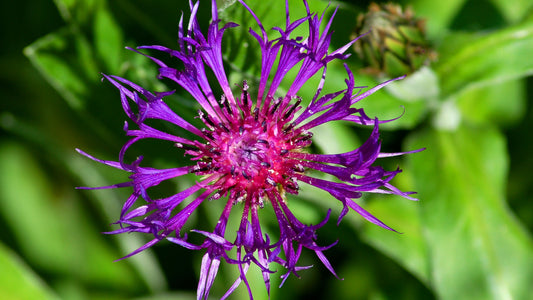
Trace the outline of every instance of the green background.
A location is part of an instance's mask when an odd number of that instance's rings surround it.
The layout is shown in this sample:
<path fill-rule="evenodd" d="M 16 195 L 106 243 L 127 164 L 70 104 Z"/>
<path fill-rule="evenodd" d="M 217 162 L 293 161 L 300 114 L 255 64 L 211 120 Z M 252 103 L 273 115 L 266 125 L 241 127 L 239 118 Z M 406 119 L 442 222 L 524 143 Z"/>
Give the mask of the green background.
<path fill-rule="evenodd" d="M 413 76 L 360 102 L 370 116 L 393 119 L 406 110 L 402 118 L 383 128 L 383 150 L 389 152 L 427 147 L 425 152 L 379 162 L 392 169 L 399 165 L 405 170 L 393 182 L 404 190 L 418 190 L 419 203 L 392 196 L 362 198 L 362 205 L 401 234 L 390 232 L 369 223 L 351 211 L 338 228 L 333 221 L 341 210 L 335 198 L 304 188 L 299 196 L 288 199 L 290 207 L 304 223 L 318 223 L 332 207 L 333 220 L 318 232 L 318 243 L 325 246 L 339 239 L 339 244 L 325 253 L 343 281 L 333 277 L 310 250 L 302 254 L 301 263 L 315 266 L 302 272 L 300 279 L 292 277 L 278 290 L 280 270 L 273 277 L 271 299 L 530 299 L 533 279 L 533 208 L 531 171 L 533 85 L 533 2 L 526 0 L 471 0 L 431 1 L 415 0 L 401 2 L 412 6 L 417 15 L 426 19 L 428 37 L 439 56 L 419 77 Z M 155 81 L 156 67 L 145 58 L 123 48 L 127 46 L 158 44 L 175 47 L 180 11 L 188 17 L 187 1 L 30 0 L 0 2 L 0 227 L 0 299 L 194 299 L 202 254 L 164 242 L 134 257 L 118 262 L 113 262 L 144 243 L 148 237 L 137 234 L 114 236 L 100 234 L 115 227 L 109 224 L 116 220 L 129 190 L 79 191 L 73 187 L 107 185 L 127 180 L 127 174 L 90 161 L 73 150 L 78 147 L 102 159 L 116 160 L 121 146 L 127 140 L 121 128 L 126 117 L 122 111 L 117 91 L 108 82 L 101 82 L 101 72 L 126 77 L 152 90 L 175 89 L 170 83 Z M 243 25 L 226 33 L 224 55 L 231 84 L 255 80 L 258 73 L 258 49 L 246 32 L 255 23 L 241 6 L 230 1 L 220 1 L 222 19 Z M 333 153 L 355 149 L 369 134 L 369 130 L 339 122 L 316 129 L 313 150 Z M 332 45 L 339 47 L 348 41 L 358 13 L 365 10 L 369 2 L 332 2 L 326 13 L 327 17 L 339 5 Z M 143 143 L 131 154 L 152 154 L 150 164 L 156 167 L 172 166 L 185 159 L 163 143 Z M 268 28 L 283 25 L 284 7 L 282 0 L 276 2 L 248 1 Z M 197 107 L 192 98 L 179 89 L 170 105 L 185 118 L 192 120 Z M 214 224 L 223 204 L 221 200 L 202 205 L 190 223 Z M 223 265 L 211 294 L 214 300 L 222 295 L 237 275 L 235 268 Z M 329 67 L 325 91 L 343 89 L 345 73 L 340 63 Z M 356 72 L 362 65 L 355 54 L 346 61 L 356 74 L 356 85 L 376 85 L 376 79 Z M 268 299 L 259 271 L 249 271 L 256 299 Z M 188 186 L 195 179 L 190 177 L 160 187 L 166 191 L 176 191 Z M 199 13 L 200 25 L 205 29 L 210 17 L 209 1 L 203 1 Z M 314 94 L 317 80 L 312 80 L 300 93 L 305 102 Z M 265 208 L 265 231 L 276 232 L 276 223 Z M 305 10 L 300 1 L 290 1 L 291 13 L 301 17 Z M 309 0 L 312 11 L 322 12 L 329 2 Z M 248 299 L 242 286 L 229 299 Z M 280 92 L 290 84 L 290 73 Z"/>

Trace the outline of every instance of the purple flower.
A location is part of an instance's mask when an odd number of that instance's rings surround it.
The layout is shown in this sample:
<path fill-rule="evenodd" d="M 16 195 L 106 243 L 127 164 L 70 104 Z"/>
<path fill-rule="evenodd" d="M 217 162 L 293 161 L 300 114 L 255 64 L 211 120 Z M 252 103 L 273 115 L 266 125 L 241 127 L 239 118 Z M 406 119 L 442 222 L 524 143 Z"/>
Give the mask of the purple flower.
<path fill-rule="evenodd" d="M 352 209 L 369 221 L 386 229 L 393 230 L 357 204 L 363 192 L 393 194 L 416 200 L 389 183 L 400 170 L 387 171 L 373 163 L 379 158 L 404 154 L 381 152 L 377 119 L 369 118 L 356 104 L 390 82 L 385 82 L 366 91 L 355 86 L 353 74 L 345 63 L 347 76 L 345 89 L 329 94 L 322 94 L 328 62 L 348 58 L 346 52 L 355 40 L 336 50 L 329 52 L 331 36 L 329 29 L 335 13 L 320 31 L 325 16 L 311 13 L 305 0 L 306 16 L 296 20 L 290 20 L 287 0 L 285 29 L 276 27 L 276 39 L 269 38 L 260 20 L 246 4 L 239 0 L 255 19 L 261 31 L 249 31 L 261 47 L 261 72 L 257 86 L 250 89 L 246 81 L 242 83 L 240 94 L 233 93 L 224 69 L 221 48 L 224 31 L 239 25 L 232 23 L 222 24 L 217 14 L 217 4 L 212 0 L 212 20 L 205 35 L 201 30 L 196 17 L 199 3 L 191 4 L 191 17 L 186 26 L 182 17 L 179 24 L 179 50 L 158 46 L 143 46 L 138 48 L 165 52 L 178 61 L 182 68 L 175 68 L 156 58 L 143 54 L 159 65 L 159 77 L 172 80 L 189 93 L 201 107 L 198 114 L 204 128 L 197 128 L 170 109 L 164 99 L 173 92 L 153 93 L 132 82 L 116 76 L 104 75 L 119 90 L 123 109 L 135 126 L 125 125 L 124 129 L 131 138 L 121 149 L 118 162 L 100 160 L 78 150 L 82 154 L 96 161 L 131 173 L 129 182 L 91 189 L 133 187 L 133 192 L 124 204 L 118 222 L 121 228 L 110 233 L 142 232 L 152 234 L 154 239 L 125 257 L 136 254 L 164 239 L 192 250 L 205 250 L 197 292 L 198 299 L 206 299 L 217 273 L 221 260 L 237 265 L 241 274 L 223 297 L 227 297 L 243 281 L 253 296 L 245 275 L 252 263 L 261 269 L 266 287 L 270 291 L 271 264 L 278 264 L 286 268 L 282 284 L 291 273 L 298 276 L 298 271 L 309 267 L 297 265 L 303 248 L 313 250 L 325 267 L 337 276 L 323 252 L 334 245 L 321 246 L 316 243 L 316 231 L 329 220 L 329 210 L 323 221 L 315 225 L 305 225 L 297 219 L 287 205 L 286 193 L 298 194 L 300 181 L 326 191 L 343 204 L 338 223 Z M 312 129 L 325 123 L 340 120 L 374 127 L 368 139 L 358 149 L 342 154 L 312 154 L 306 150 L 312 142 Z M 125 161 L 125 154 L 134 143 L 146 139 L 157 139 L 171 142 L 190 159 L 189 165 L 168 169 L 158 169 L 141 166 L 142 156 L 132 162 Z M 208 200 L 225 201 L 225 206 L 213 231 L 191 230 L 205 238 L 201 245 L 189 242 L 183 228 L 190 217 L 200 205 L 210 206 Z M 187 174 L 198 175 L 196 184 L 172 196 L 153 200 L 148 190 L 164 181 Z M 279 225 L 279 238 L 272 239 L 262 231 L 258 213 L 263 209 L 272 209 Z M 319 70 L 323 73 L 314 96 L 304 107 L 297 91 Z M 152 127 L 151 118 L 165 121 L 193 134 L 196 138 L 183 138 Z M 289 71 L 297 67 L 297 75 L 286 93 L 279 95 L 280 84 Z M 227 229 L 229 215 L 234 210 L 243 215 L 237 228 Z M 313 177 L 307 173 L 311 169 L 338 177 L 335 182 Z M 207 78 L 208 70 L 216 79 L 223 95 L 216 95 Z M 308 37 L 292 37 L 293 30 L 308 26 Z M 228 230 L 237 232 L 235 240 L 228 240 L 226 234 Z M 177 208 L 188 197 L 187 206 Z"/>

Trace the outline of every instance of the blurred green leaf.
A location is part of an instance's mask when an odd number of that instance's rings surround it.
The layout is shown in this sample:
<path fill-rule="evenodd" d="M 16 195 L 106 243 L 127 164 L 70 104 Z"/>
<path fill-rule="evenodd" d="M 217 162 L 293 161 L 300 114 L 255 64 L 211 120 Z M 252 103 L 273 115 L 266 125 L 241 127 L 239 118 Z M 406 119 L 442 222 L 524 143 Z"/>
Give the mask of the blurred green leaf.
<path fill-rule="evenodd" d="M 415 203 L 396 196 L 388 196 L 384 197 L 375 197 L 364 206 L 376 216 L 377 216 L 387 224 L 402 234 L 400 234 L 389 231 L 368 222 L 363 223 L 362 234 L 364 241 L 396 261 L 404 268 L 416 276 L 422 282 L 428 286 L 430 285 L 429 274 L 427 245 L 422 233 L 423 224 L 421 224 L 419 212 L 420 203 Z"/>
<path fill-rule="evenodd" d="M 60 182 L 53 182 L 49 174 L 44 171 L 29 151 L 19 144 L 4 140 L 0 149 L 0 211 L 23 254 L 31 264 L 45 270 L 50 273 L 75 278 L 80 281 L 107 287 L 113 287 L 124 290 L 134 291 L 142 287 L 138 283 L 135 273 L 131 272 L 131 267 L 125 263 L 112 263 L 120 255 L 112 251 L 109 246 L 103 243 L 102 238 L 98 230 L 91 225 L 88 219 L 86 210 L 80 205 L 82 201 L 75 195 L 72 185 L 65 189 Z"/>
<path fill-rule="evenodd" d="M 418 209 L 419 203 L 414 203 L 400 197 L 390 196 L 374 197 L 364 204 L 365 208 L 403 234 L 397 234 L 365 221 L 358 215 L 350 212 L 346 217 L 347 221 L 357 229 L 362 228 L 361 233 L 364 241 L 396 261 L 403 267 L 412 273 L 425 284 L 429 285 L 428 262 L 426 245 L 422 233 Z M 314 129 L 314 143 L 320 147 L 324 153 L 341 153 L 353 150 L 361 145 L 360 141 L 350 128 L 341 123 L 329 123 Z M 326 208 L 335 207 L 339 205 L 328 193 L 321 190 L 309 189 L 306 185 L 301 192 L 302 196 Z M 412 174 L 402 174 L 402 178 L 409 177 L 412 181 Z"/>
<path fill-rule="evenodd" d="M 456 15 L 464 4 L 465 0 L 436 1 L 414 0 L 409 3 L 413 8 L 415 13 L 418 17 L 425 18 L 427 23 L 427 33 L 430 40 L 439 39 L 443 34 L 447 32 L 450 25 Z"/>
<path fill-rule="evenodd" d="M 427 146 L 426 151 L 408 157 L 421 203 L 421 220 L 430 258 L 429 271 L 431 283 L 440 299 L 527 299 L 530 295 L 530 284 L 533 280 L 533 242 L 509 210 L 505 202 L 505 186 L 508 168 L 508 162 L 505 141 L 500 133 L 491 129 L 475 129 L 462 127 L 452 132 L 428 130 L 413 137 L 407 144 L 409 150 Z"/>
<path fill-rule="evenodd" d="M 100 82 L 100 72 L 118 72 L 123 60 L 124 53 L 126 53 L 122 32 L 111 14 L 104 1 L 65 1 L 57 0 L 56 4 L 70 25 L 43 37 L 24 49 L 24 53 L 47 80 L 73 108 L 78 109 L 85 108 L 93 85 Z M 86 26 L 90 32 L 86 35 L 79 23 L 92 26 Z M 93 36 L 95 40 L 91 41 L 86 36 Z M 103 67 L 99 62 L 103 62 Z"/>
<path fill-rule="evenodd" d="M 24 53 L 42 75 L 59 93 L 62 97 L 77 114 L 78 120 L 82 123 L 89 124 L 90 130 L 96 133 L 97 139 L 111 145 L 117 142 L 117 132 L 109 130 L 111 124 L 117 128 L 123 122 L 115 116 L 120 108 L 120 103 L 110 104 L 109 98 L 117 96 L 101 92 L 110 86 L 102 83 L 100 73 L 109 70 L 119 68 L 117 44 L 106 45 L 95 48 L 75 26 L 70 26 L 49 34 L 39 39 L 24 49 Z M 96 34 L 96 42 L 100 44 L 105 43 L 104 39 L 112 38 L 116 34 L 103 34 Z M 148 64 L 146 60 L 133 60 L 141 66 Z M 110 51 L 109 56 L 99 58 L 97 54 L 105 55 L 104 51 Z M 144 70 L 143 74 L 149 73 L 146 69 L 140 68 Z M 105 67 L 101 66 L 100 60 L 104 62 Z M 121 50 L 127 54 L 131 51 Z"/>
<path fill-rule="evenodd" d="M 533 60 L 527 59 L 533 51 L 533 22 L 526 23 L 500 30 L 486 35 L 472 34 L 452 34 L 443 42 L 443 46 L 439 51 L 440 55 L 434 69 L 441 81 L 441 89 L 443 98 L 456 96 L 471 89 L 526 76 L 533 73 Z"/>
<path fill-rule="evenodd" d="M 393 122 L 383 124 L 379 127 L 387 130 L 403 128 L 412 128 L 421 122 L 427 113 L 429 104 L 434 100 L 434 96 L 426 96 L 423 91 L 420 95 L 415 92 L 411 93 L 401 91 L 409 82 L 410 78 L 389 83 L 386 88 L 378 91 L 362 100 L 357 104 L 364 109 L 366 114 L 372 118 L 376 117 L 380 120 L 388 120 L 401 117 Z M 356 86 L 366 86 L 365 90 L 373 87 L 379 84 L 375 79 L 369 76 L 359 74 L 355 79 Z M 411 97 L 406 97 L 409 93 Z"/>
<path fill-rule="evenodd" d="M 80 24 L 84 24 L 89 21 L 92 15 L 95 10 L 96 5 L 102 2 L 104 0 L 54 0 L 55 3 L 61 15 L 65 21 L 72 23 Z"/>
<path fill-rule="evenodd" d="M 88 91 L 87 80 L 87 74 L 92 74 L 92 81 L 98 80 L 98 71 L 95 66 L 95 62 L 88 53 L 92 51 L 87 41 L 67 27 L 55 33 L 52 33 L 38 40 L 31 45 L 24 49 L 24 53 L 45 78 L 61 95 L 68 103 L 73 108 L 78 110 L 83 108 L 85 104 Z"/>
<path fill-rule="evenodd" d="M 176 299 L 183 300 L 193 300 L 197 299 L 197 297 L 196 293 L 178 292 L 173 292 L 171 293 L 165 293 L 144 297 L 135 298 L 132 300 L 178 300 Z"/>
<path fill-rule="evenodd" d="M 120 67 L 123 63 L 123 55 L 126 51 L 124 50 L 125 45 L 122 32 L 120 28 L 116 22 L 105 4 L 102 4 L 97 11 L 95 15 L 94 26 L 94 44 L 96 48 L 96 51 L 106 65 L 108 72 L 113 73 L 118 73 Z"/>
<path fill-rule="evenodd" d="M 21 300 L 29 300 L 40 299 L 44 300 L 49 299 L 58 299 L 39 277 L 25 264 L 25 262 L 12 251 L 0 243 L 0 266 L 2 266 L 0 270 L 0 299 Z"/>
<path fill-rule="evenodd" d="M 427 101 L 436 100 L 440 93 L 438 78 L 431 68 L 424 66 L 414 73 L 401 80 L 386 86 L 387 91 L 388 91 L 399 99 L 407 102 L 411 102 L 423 100 Z"/>
<path fill-rule="evenodd" d="M 115 139 L 112 134 L 102 124 L 115 121 L 113 109 L 101 109 L 109 103 L 107 96 L 98 93 L 107 87 L 101 81 L 101 73 L 112 73 L 121 75 L 133 64 L 133 69 L 142 69 L 145 74 L 153 75 L 154 68 L 144 68 L 149 60 L 129 60 L 130 57 L 137 57 L 138 55 L 124 49 L 125 43 L 121 29 L 111 13 L 105 1 L 101 0 L 89 0 L 77 1 L 57 0 L 56 4 L 67 22 L 66 26 L 39 39 L 24 49 L 24 53 L 43 76 L 81 117 L 83 121 L 89 122 L 102 137 L 111 141 Z M 141 71 L 133 72 L 133 80 L 137 80 Z"/>
<path fill-rule="evenodd" d="M 55 197 L 51 185 L 29 152 L 21 146 L 4 140 L 0 150 L 0 204 L 0 211 L 7 222 L 14 235 L 30 262 L 42 268 L 58 271 L 67 272 L 72 258 L 64 254 L 64 239 L 67 229 L 57 217 L 57 211 L 52 202 L 47 202 Z"/>
<path fill-rule="evenodd" d="M 501 12 L 504 15 L 508 22 L 514 23 L 520 21 L 530 10 L 533 6 L 533 2 L 529 0 L 490 0 Z"/>
<path fill-rule="evenodd" d="M 349 213 L 346 218 L 350 224 L 357 228 L 362 227 L 361 233 L 363 238 L 367 243 L 393 259 L 413 274 L 423 282 L 429 284 L 427 253 L 425 242 L 422 235 L 417 204 L 399 197 L 392 199 L 388 197 L 373 197 L 372 201 L 365 202 L 364 207 L 391 226 L 404 234 L 393 233 L 373 224 L 366 222 L 357 214 Z M 317 145 L 324 153 L 341 153 L 350 151 L 360 146 L 362 142 L 354 133 L 351 127 L 347 126 L 343 123 L 334 122 L 325 124 L 314 129 L 313 143 Z M 370 105 L 370 111 L 374 110 L 382 115 L 395 109 L 397 114 L 400 109 L 400 101 L 383 92 L 379 92 L 369 97 L 362 105 L 366 108 Z M 327 193 L 321 190 L 309 190 L 307 185 L 301 192 L 302 196 L 326 208 L 335 207 L 335 200 Z M 391 106 L 383 104 L 383 110 L 376 107 L 385 98 L 389 98 Z M 337 84 L 344 80 L 340 79 L 332 81 Z M 417 101 L 422 105 L 423 101 Z M 409 109 L 414 108 L 410 104 Z M 402 174 L 403 178 L 408 174 Z M 325 198 L 332 201 L 324 201 Z M 372 81 L 374 79 L 366 79 Z"/>
<path fill-rule="evenodd" d="M 323 153 L 329 153 L 327 154 L 350 152 L 361 145 L 360 139 L 355 134 L 352 127 L 348 126 L 347 123 L 339 122 L 330 122 L 317 127 L 313 131 L 313 143 L 317 145 L 321 149 Z"/>
<path fill-rule="evenodd" d="M 139 254 L 119 262 L 113 262 L 113 261 L 126 255 L 137 249 L 147 242 L 147 236 L 131 234 L 133 235 L 122 235 L 113 237 L 119 245 L 120 253 L 111 258 L 107 257 L 107 263 L 116 264 L 123 264 L 126 262 L 132 265 L 146 285 L 153 291 L 161 291 L 167 289 L 167 283 L 160 265 L 157 260 L 154 254 L 150 249 L 146 250 Z M 72 173 L 79 178 L 83 186 L 95 187 L 98 186 L 104 186 L 125 180 L 125 174 L 114 169 L 100 165 L 78 154 L 67 162 Z M 96 191 L 89 191 L 92 202 L 96 207 L 105 220 L 115 220 L 120 214 L 121 208 L 121 204 L 128 196 L 128 191 L 121 192 L 113 189 L 104 189 Z M 109 240 L 112 236 L 103 236 L 101 237 Z M 120 172 L 122 176 L 115 174 Z M 88 234 L 94 234 L 94 231 Z M 112 174 L 116 176 L 109 176 Z"/>
<path fill-rule="evenodd" d="M 470 89 L 459 95 L 457 99 L 457 106 L 461 112 L 462 118 L 470 122 L 478 124 L 506 125 L 513 122 L 520 120 L 526 112 L 526 83 L 524 79 L 517 79 L 483 87 Z"/>

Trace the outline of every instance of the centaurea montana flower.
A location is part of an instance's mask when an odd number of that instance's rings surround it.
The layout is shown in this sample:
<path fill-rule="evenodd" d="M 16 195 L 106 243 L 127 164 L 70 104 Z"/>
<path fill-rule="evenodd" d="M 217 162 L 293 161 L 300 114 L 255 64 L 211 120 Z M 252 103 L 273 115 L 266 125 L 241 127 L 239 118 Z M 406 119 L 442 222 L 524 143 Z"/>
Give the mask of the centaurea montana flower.
<path fill-rule="evenodd" d="M 379 158 L 406 153 L 381 153 L 378 126 L 381 121 L 368 117 L 361 108 L 353 107 L 360 101 L 386 85 L 388 81 L 366 91 L 354 85 L 354 76 L 346 64 L 346 88 L 337 92 L 322 95 L 327 65 L 332 61 L 349 57 L 345 52 L 356 40 L 334 51 L 329 51 L 331 37 L 330 28 L 335 12 L 320 31 L 325 16 L 311 13 L 305 0 L 306 16 L 291 22 L 287 0 L 285 28 L 274 28 L 278 33 L 276 39 L 270 39 L 258 17 L 243 1 L 239 0 L 257 22 L 260 31 L 248 31 L 259 43 L 261 51 L 261 70 L 256 93 L 251 93 L 246 82 L 242 83 L 240 96 L 233 93 L 224 69 L 221 45 L 225 30 L 239 25 L 232 23 L 222 25 L 218 15 L 216 1 L 212 0 L 212 19 L 205 36 L 197 21 L 198 2 L 190 4 L 191 18 L 185 27 L 182 16 L 179 23 L 179 50 L 158 46 L 143 46 L 138 48 L 166 52 L 181 62 L 184 68 L 176 69 L 156 58 L 143 54 L 159 65 L 159 77 L 172 80 L 188 92 L 201 106 L 199 117 L 206 127 L 198 129 L 170 109 L 164 101 L 172 92 L 153 93 L 134 83 L 118 76 L 103 75 L 119 90 L 123 109 L 136 126 L 133 130 L 126 124 L 124 129 L 131 138 L 121 149 L 118 162 L 101 160 L 78 150 L 82 154 L 96 161 L 131 173 L 130 181 L 100 188 L 133 187 L 133 192 L 124 204 L 118 222 L 121 228 L 110 233 L 142 232 L 152 234 L 153 239 L 125 257 L 139 253 L 164 239 L 189 249 L 198 250 L 205 249 L 197 292 L 198 300 L 207 298 L 222 259 L 239 267 L 240 275 L 222 298 L 227 297 L 244 280 L 252 299 L 253 295 L 245 275 L 252 263 L 261 269 L 266 287 L 270 293 L 270 264 L 277 263 L 288 270 L 282 277 L 282 285 L 288 276 L 308 267 L 296 265 L 304 247 L 312 250 L 329 271 L 337 276 L 323 252 L 334 245 L 320 246 L 316 244 L 316 231 L 328 221 L 331 212 L 317 225 L 303 225 L 287 206 L 285 193 L 298 194 L 300 182 L 322 189 L 341 202 L 343 206 L 338 222 L 352 209 L 369 221 L 386 229 L 393 230 L 353 201 L 360 198 L 363 192 L 393 194 L 414 200 L 408 192 L 402 192 L 388 182 L 401 170 L 387 171 L 373 163 Z M 312 129 L 325 123 L 341 120 L 374 127 L 370 136 L 358 149 L 342 154 L 311 154 L 305 150 L 312 142 Z M 143 139 L 157 139 L 171 142 L 190 157 L 190 165 L 167 169 L 158 169 L 141 166 L 142 157 L 132 162 L 125 161 L 125 154 L 132 145 Z M 213 231 L 191 230 L 206 237 L 201 245 L 191 243 L 181 231 L 191 215 L 201 205 L 209 205 L 206 200 L 222 199 L 228 199 Z M 192 173 L 199 176 L 196 183 L 175 195 L 153 200 L 147 190 L 166 180 Z M 263 233 L 259 219 L 259 210 L 270 204 L 279 224 L 279 238 L 275 241 Z M 323 73 L 314 97 L 305 108 L 297 93 L 306 82 L 321 69 Z M 151 118 L 169 122 L 197 136 L 194 140 L 167 133 L 146 124 Z M 226 239 L 228 219 L 233 209 L 242 209 L 242 217 L 235 240 Z M 281 98 L 276 94 L 284 77 L 292 68 L 297 68 L 297 76 Z M 217 98 L 207 78 L 207 69 L 215 76 L 223 94 Z M 339 180 L 335 182 L 309 176 L 308 168 L 335 176 Z M 308 37 L 290 37 L 294 30 L 308 25 Z M 180 209 L 176 208 L 189 197 L 194 199 Z M 137 201 L 144 201 L 142 205 L 134 206 Z M 235 250 L 235 257 L 230 256 L 230 250 Z"/>

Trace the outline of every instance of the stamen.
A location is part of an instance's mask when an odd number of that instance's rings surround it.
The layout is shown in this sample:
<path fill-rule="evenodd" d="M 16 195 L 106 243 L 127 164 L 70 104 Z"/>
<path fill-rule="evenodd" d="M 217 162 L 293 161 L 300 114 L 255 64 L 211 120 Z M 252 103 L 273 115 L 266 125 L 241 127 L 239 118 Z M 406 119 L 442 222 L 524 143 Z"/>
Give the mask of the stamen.
<path fill-rule="evenodd" d="M 205 124 L 212 130 L 216 127 L 215 123 L 214 123 L 208 113 L 207 117 L 203 111 L 199 109 L 198 112 L 198 114 L 200 118 L 204 123 Z"/>
<path fill-rule="evenodd" d="M 227 100 L 224 94 L 221 97 L 220 104 L 224 106 L 229 114 L 232 115 L 233 115 L 233 113 L 228 101 Z"/>
<path fill-rule="evenodd" d="M 245 108 L 248 108 L 248 92 L 245 90 L 243 90 L 243 103 Z"/>
<path fill-rule="evenodd" d="M 230 131 L 227 126 L 223 123 L 221 123 L 223 122 L 219 123 L 219 127 L 223 129 L 228 133 L 230 132 Z"/>
<path fill-rule="evenodd" d="M 290 131 L 294 128 L 295 125 L 292 121 L 284 130 L 283 128 L 283 133 L 287 134 Z"/>
<path fill-rule="evenodd" d="M 178 148 L 186 150 L 196 150 L 199 149 L 195 146 L 179 143 L 175 143 L 175 146 Z"/>
<path fill-rule="evenodd" d="M 209 163 L 202 167 L 201 167 L 198 165 L 197 164 L 194 168 L 193 166 L 194 172 L 195 173 L 202 172 L 211 170 L 212 168 L 212 164 L 210 161 Z"/>
<path fill-rule="evenodd" d="M 295 143 L 302 142 L 306 141 L 312 138 L 313 134 L 310 132 L 309 132 L 305 134 L 300 136 L 296 139 L 294 141 Z"/>
<path fill-rule="evenodd" d="M 291 194 L 298 194 L 298 188 L 290 185 L 291 184 L 287 185 L 286 184 L 285 189 L 286 191 Z"/>
<path fill-rule="evenodd" d="M 259 206 L 259 208 L 262 208 L 260 209 L 264 208 L 264 201 L 262 197 L 259 197 L 257 202 Z"/>
<path fill-rule="evenodd" d="M 239 197 L 235 200 L 238 202 L 241 202 L 246 199 L 247 195 L 245 192 L 243 195 L 238 196 Z M 241 193 L 237 194 L 239 195 Z"/>
<path fill-rule="evenodd" d="M 204 165 L 206 166 L 200 166 L 199 164 L 195 165 L 190 168 L 189 168 L 188 172 L 191 173 L 197 173 L 211 170 L 212 168 L 212 163 L 210 162 L 206 164 Z"/>
<path fill-rule="evenodd" d="M 272 178 L 268 177 L 267 176 L 266 181 L 267 183 L 273 186 L 277 186 L 277 184 Z"/>
<path fill-rule="evenodd" d="M 263 139 L 258 139 L 257 142 L 265 145 L 267 147 L 265 148 L 270 148 L 270 145 L 268 141 Z"/>
<path fill-rule="evenodd" d="M 199 172 L 197 171 L 201 168 L 197 165 L 195 165 L 193 166 L 188 169 L 188 173 L 194 173 Z"/>
<path fill-rule="evenodd" d="M 279 98 L 275 100 L 274 105 L 270 113 L 270 115 L 274 114 L 277 109 L 278 109 L 281 104 L 282 103 L 281 98 Z"/>
<path fill-rule="evenodd" d="M 297 98 L 299 99 L 294 104 L 287 112 L 283 117 L 283 120 L 287 119 L 294 111 L 300 104 L 302 102 L 301 98 Z"/>
<path fill-rule="evenodd" d="M 305 171 L 305 168 L 299 163 L 297 164 L 293 167 L 293 170 L 297 171 L 295 172 L 299 172 L 301 173 Z"/>
<path fill-rule="evenodd" d="M 202 128 L 201 131 L 207 139 L 211 140 L 215 140 L 213 138 L 212 132 L 208 131 L 204 128 Z"/>
<path fill-rule="evenodd" d="M 209 152 L 217 156 L 220 156 L 221 154 L 220 150 L 219 152 L 215 147 L 212 148 L 211 149 L 210 147 Z"/>
<path fill-rule="evenodd" d="M 217 192 L 218 193 L 216 193 L 210 197 L 209 196 L 208 201 L 216 200 L 220 198 L 221 196 L 221 194 Z"/>
<path fill-rule="evenodd" d="M 285 190 L 290 193 L 295 194 L 297 194 L 298 193 L 299 187 L 295 179 L 293 178 L 291 178 L 285 185 Z"/>

